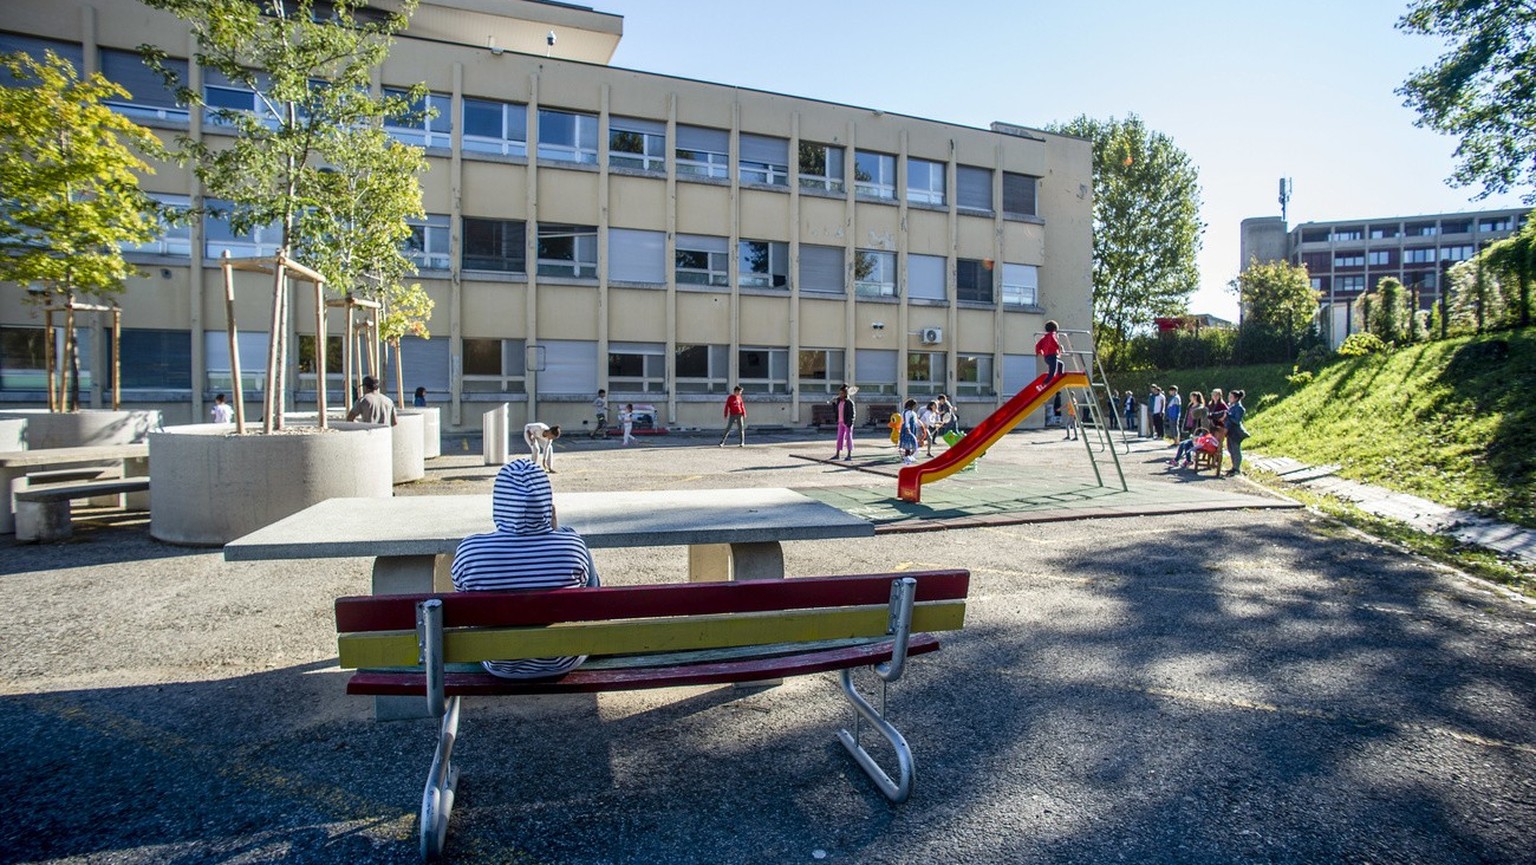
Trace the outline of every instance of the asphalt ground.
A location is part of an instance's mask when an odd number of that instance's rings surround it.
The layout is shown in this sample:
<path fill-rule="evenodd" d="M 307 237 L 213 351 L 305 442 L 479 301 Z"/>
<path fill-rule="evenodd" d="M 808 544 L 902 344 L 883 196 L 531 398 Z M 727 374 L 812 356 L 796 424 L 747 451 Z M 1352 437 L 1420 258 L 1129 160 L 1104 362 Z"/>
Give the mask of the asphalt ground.
<path fill-rule="evenodd" d="M 1266 494 L 1244 481 L 1164 471 L 1167 450 L 1142 443 L 1121 459 L 1139 501 L 1236 502 L 1221 509 L 1097 519 L 1089 506 L 1067 519 L 1056 504 L 1097 495 L 1085 449 L 1053 431 L 1011 434 L 971 472 L 924 489 L 925 506 L 950 499 L 1038 502 L 1041 521 L 1015 522 L 1006 508 L 968 525 L 959 517 L 933 532 L 899 511 L 873 539 L 786 543 L 786 567 L 791 576 L 967 566 L 973 575 L 967 626 L 890 688 L 888 713 L 915 748 L 919 778 L 911 801 L 891 807 L 845 755 L 833 734 L 851 719 L 831 674 L 800 678 L 771 689 L 695 688 L 635 693 L 468 701 L 456 755 L 463 774 L 447 850 L 452 861 L 476 863 L 1103 863 L 1457 863 L 1536 862 L 1536 611 L 1527 603 L 1296 509 L 1256 507 Z M 433 721 L 374 723 L 368 698 L 348 698 L 334 660 L 333 598 L 368 592 L 367 559 L 226 564 L 216 551 L 175 548 L 149 539 L 146 515 L 86 514 L 73 542 L 27 547 L 0 540 L 0 784 L 11 804 L 0 826 L 0 863 L 415 862 L 415 815 L 436 734 Z M 748 448 L 716 448 L 714 438 L 664 437 L 633 446 L 566 439 L 555 458 L 557 491 L 785 486 L 878 509 L 895 488 L 888 441 L 860 438 L 854 467 L 828 463 L 832 437 L 750 435 Z M 608 584 L 682 580 L 687 567 L 683 548 L 594 551 Z M 402 494 L 484 492 L 495 472 L 460 447 Z"/>

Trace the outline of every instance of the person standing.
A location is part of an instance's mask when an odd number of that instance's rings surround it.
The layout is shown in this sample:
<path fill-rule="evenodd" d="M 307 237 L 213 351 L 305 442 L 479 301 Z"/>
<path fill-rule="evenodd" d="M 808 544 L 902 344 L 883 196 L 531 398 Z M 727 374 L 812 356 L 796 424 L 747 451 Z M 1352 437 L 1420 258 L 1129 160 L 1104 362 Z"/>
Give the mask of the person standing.
<path fill-rule="evenodd" d="M 952 432 L 959 433 L 958 412 L 945 394 L 940 394 L 937 401 L 937 405 L 940 416 L 940 435 Z"/>
<path fill-rule="evenodd" d="M 915 453 L 918 447 L 918 439 L 921 423 L 916 410 L 916 399 L 909 399 L 904 403 L 898 444 L 902 457 L 902 465 L 910 465 L 915 463 Z"/>
<path fill-rule="evenodd" d="M 1247 411 L 1243 403 L 1245 390 L 1235 389 L 1231 391 L 1225 419 L 1227 449 L 1233 463 L 1226 476 L 1241 475 L 1242 453 L 1242 443 L 1249 435 L 1243 423 Z"/>
<path fill-rule="evenodd" d="M 622 445 L 627 446 L 636 440 L 633 434 L 633 430 L 635 413 L 633 404 L 627 404 L 620 415 L 620 419 L 623 434 Z"/>
<path fill-rule="evenodd" d="M 745 447 L 745 423 L 747 415 L 744 402 L 742 386 L 738 385 L 733 388 L 725 403 L 723 414 L 726 424 L 719 446 L 724 447 L 726 441 L 730 436 L 733 427 L 739 431 L 739 447 Z"/>
<path fill-rule="evenodd" d="M 1124 391 L 1123 413 L 1125 424 L 1124 430 L 1134 433 L 1139 429 L 1136 420 L 1137 401 L 1134 394 L 1130 390 Z"/>
<path fill-rule="evenodd" d="M 855 424 L 856 408 L 848 385 L 840 386 L 838 393 L 833 402 L 837 426 L 834 460 L 846 449 L 845 461 L 851 461 L 853 446 L 852 430 Z"/>
<path fill-rule="evenodd" d="M 1165 406 L 1164 396 L 1160 387 L 1154 384 L 1150 388 L 1149 398 L 1147 402 L 1152 435 L 1157 438 L 1162 438 L 1164 431 L 1164 420 L 1163 413 Z"/>
<path fill-rule="evenodd" d="M 357 419 L 364 423 L 394 426 L 397 422 L 396 411 L 393 401 L 378 391 L 378 381 L 372 376 L 364 376 L 362 380 L 363 394 L 345 415 L 348 422 Z"/>
<path fill-rule="evenodd" d="M 932 457 L 932 446 L 937 435 L 940 422 L 936 401 L 930 401 L 919 414 L 919 418 L 926 447 L 926 455 Z"/>
<path fill-rule="evenodd" d="M 1226 429 L 1225 422 L 1229 407 L 1220 388 L 1213 388 L 1210 392 L 1210 396 L 1206 403 L 1208 428 L 1218 442 L 1217 459 L 1217 474 L 1220 475 L 1221 450 L 1225 447 Z"/>
<path fill-rule="evenodd" d="M 1075 398 L 1069 397 L 1065 403 L 1064 424 L 1067 434 L 1063 440 L 1076 440 L 1078 437 L 1078 417 Z"/>
<path fill-rule="evenodd" d="M 1207 411 L 1202 392 L 1196 391 L 1190 393 L 1188 410 L 1184 412 L 1186 418 L 1182 426 L 1186 432 L 1193 436 L 1195 430 L 1208 427 Z"/>
<path fill-rule="evenodd" d="M 427 397 L 426 399 L 427 389 L 423 386 L 419 386 L 414 390 L 413 401 L 413 406 L 418 408 L 427 407 Z"/>
<path fill-rule="evenodd" d="M 552 466 L 553 452 L 553 442 L 561 436 L 561 429 L 559 425 L 550 426 L 539 422 L 532 422 L 525 425 L 524 438 L 534 462 L 551 474 L 555 471 Z"/>
<path fill-rule="evenodd" d="M 1035 352 L 1043 357 L 1045 365 L 1045 375 L 1048 380 L 1063 374 L 1065 370 L 1064 364 L 1060 359 L 1061 347 L 1056 335 L 1059 328 L 1058 323 L 1053 320 L 1047 320 L 1044 325 L 1045 331 L 1043 336 L 1036 343 Z"/>
<path fill-rule="evenodd" d="M 227 403 L 225 394 L 220 393 L 216 395 L 214 404 L 210 410 L 211 422 L 220 424 L 233 423 L 234 418 L 233 413 L 233 408 Z"/>
<path fill-rule="evenodd" d="M 593 403 L 595 418 L 595 426 L 591 434 L 591 438 L 597 438 L 604 435 L 607 427 L 607 421 L 608 409 L 605 389 L 599 389 Z"/>
<path fill-rule="evenodd" d="M 1182 405 L 1177 386 L 1170 386 L 1168 389 L 1164 413 L 1166 420 L 1164 430 L 1174 441 L 1175 446 L 1181 437 L 1179 422 L 1182 409 Z"/>

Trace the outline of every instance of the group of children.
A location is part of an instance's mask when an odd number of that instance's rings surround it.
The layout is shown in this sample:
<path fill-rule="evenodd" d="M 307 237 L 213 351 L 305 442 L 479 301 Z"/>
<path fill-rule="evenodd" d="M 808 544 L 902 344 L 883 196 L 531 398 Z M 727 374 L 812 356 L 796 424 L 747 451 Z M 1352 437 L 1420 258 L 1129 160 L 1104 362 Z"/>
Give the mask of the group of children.
<path fill-rule="evenodd" d="M 593 403 L 596 424 L 591 434 L 592 439 L 606 435 L 608 414 L 608 405 L 605 389 L 599 389 Z M 622 444 L 626 446 L 638 440 L 633 436 L 633 429 L 636 418 L 634 403 L 626 403 L 623 409 L 619 414 L 619 421 L 622 429 L 623 437 Z"/>
<path fill-rule="evenodd" d="M 909 399 L 904 403 L 898 430 L 898 445 L 904 466 L 916 463 L 916 450 L 926 446 L 926 455 L 931 457 L 934 440 L 942 437 L 949 433 L 959 433 L 958 417 L 953 405 L 943 393 L 934 400 L 929 402 L 919 411 L 916 399 Z"/>

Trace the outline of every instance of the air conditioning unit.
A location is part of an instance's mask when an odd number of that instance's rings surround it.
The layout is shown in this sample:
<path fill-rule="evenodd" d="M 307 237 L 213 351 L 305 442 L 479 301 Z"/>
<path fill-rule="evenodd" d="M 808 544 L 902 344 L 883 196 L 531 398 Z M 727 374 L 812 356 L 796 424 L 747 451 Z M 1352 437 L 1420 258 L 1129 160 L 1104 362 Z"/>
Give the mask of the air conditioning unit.
<path fill-rule="evenodd" d="M 943 333 L 942 328 L 936 327 L 926 327 L 919 330 L 919 335 L 921 343 L 927 345 L 933 345 L 941 343 L 943 339 Z"/>

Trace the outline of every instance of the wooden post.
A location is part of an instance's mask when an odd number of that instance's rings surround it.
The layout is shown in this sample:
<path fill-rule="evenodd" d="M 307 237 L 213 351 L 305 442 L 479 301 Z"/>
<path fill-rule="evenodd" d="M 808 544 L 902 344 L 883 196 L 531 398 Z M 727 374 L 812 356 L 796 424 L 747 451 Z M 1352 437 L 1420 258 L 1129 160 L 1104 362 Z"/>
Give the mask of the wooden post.
<path fill-rule="evenodd" d="M 112 328 L 112 407 L 114 411 L 120 410 L 120 384 L 121 362 L 120 342 L 121 334 L 121 309 L 114 306 L 112 310 L 113 317 Z"/>
<path fill-rule="evenodd" d="M 405 406 L 404 396 L 403 373 L 399 340 L 395 340 L 388 345 L 393 354 L 397 388 L 397 405 L 401 406 Z"/>
<path fill-rule="evenodd" d="M 355 338 L 353 315 L 353 309 L 349 295 L 343 308 L 345 319 L 343 353 L 345 399 L 349 406 L 356 397 L 357 393 L 354 386 L 354 371 L 356 363 Z"/>
<path fill-rule="evenodd" d="M 379 310 L 376 306 L 370 313 L 370 333 L 369 338 L 370 360 L 370 369 L 376 379 L 383 378 L 380 354 Z"/>
<path fill-rule="evenodd" d="M 55 334 L 54 321 L 54 311 L 50 308 L 44 311 L 45 323 L 45 372 L 47 380 L 49 411 L 54 412 L 59 411 L 58 398 L 56 387 L 56 361 L 54 347 Z"/>
<path fill-rule="evenodd" d="M 64 345 L 66 361 L 63 365 L 64 369 L 61 379 L 61 410 L 66 412 L 71 410 L 70 403 L 70 385 L 72 381 L 78 387 L 73 367 L 68 364 L 68 359 L 76 359 L 78 351 L 74 334 L 75 330 L 73 298 L 71 297 L 66 307 L 65 324 L 65 341 Z"/>
<path fill-rule="evenodd" d="M 221 267 L 224 278 L 227 321 L 226 325 L 229 347 L 232 382 L 232 394 L 236 433 L 242 435 L 245 431 L 245 418 L 242 375 L 238 345 L 236 318 L 233 287 L 233 270 L 230 251 L 226 249 L 222 254 Z"/>
<path fill-rule="evenodd" d="M 263 406 L 263 432 L 270 433 L 281 427 L 277 422 L 276 406 L 280 403 L 280 398 L 275 398 L 281 383 L 276 379 L 280 365 L 280 337 L 284 307 L 284 293 L 282 289 L 284 277 L 284 258 L 280 252 L 274 262 L 274 281 Z"/>
<path fill-rule="evenodd" d="M 323 294 L 324 284 L 317 281 L 314 285 L 315 308 L 316 318 L 315 337 L 317 404 L 320 429 L 328 429 L 327 410 L 327 398 L 326 387 L 327 383 L 325 303 Z"/>

